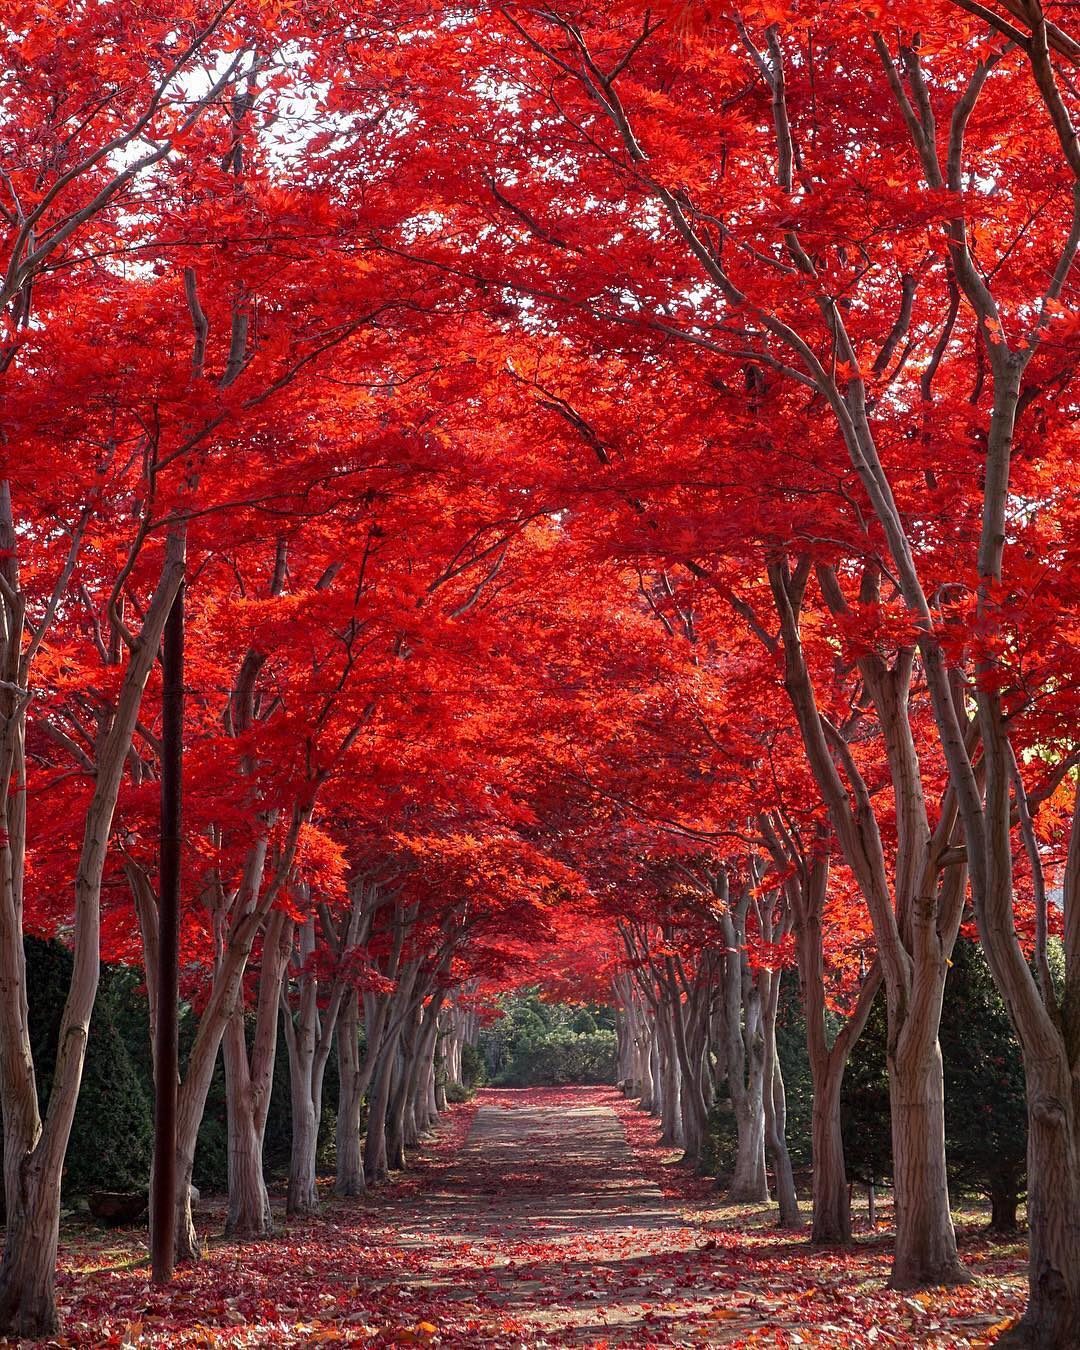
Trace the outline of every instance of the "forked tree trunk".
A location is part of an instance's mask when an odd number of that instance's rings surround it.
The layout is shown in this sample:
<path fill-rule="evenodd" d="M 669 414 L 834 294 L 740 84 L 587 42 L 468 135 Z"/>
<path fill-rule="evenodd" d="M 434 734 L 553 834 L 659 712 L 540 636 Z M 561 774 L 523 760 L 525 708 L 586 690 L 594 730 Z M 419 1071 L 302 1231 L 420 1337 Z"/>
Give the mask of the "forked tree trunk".
<path fill-rule="evenodd" d="M 701 1159 L 708 1123 L 708 1106 L 706 1100 L 704 1077 L 704 1060 L 700 1048 L 700 1029 L 687 1026 L 690 1019 L 701 1014 L 698 997 L 688 997 L 684 1003 L 673 957 L 664 957 L 661 985 L 664 991 L 658 1007 L 658 1018 L 663 1019 L 666 1032 L 665 1050 L 672 1055 L 679 1072 L 679 1097 L 685 1162 L 696 1165 Z"/>
<path fill-rule="evenodd" d="M 228 1204 L 225 1231 L 227 1235 L 246 1239 L 269 1237 L 273 1231 L 272 1213 L 263 1171 L 263 1144 L 250 1072 L 242 1007 L 238 1007 L 230 1018 L 223 1039 L 227 1101 L 228 1157 Z"/>
<path fill-rule="evenodd" d="M 282 910 L 270 914 L 263 939 L 253 1042 L 249 1055 L 245 1030 L 243 994 L 241 990 L 225 1030 L 223 1040 L 226 1086 L 229 1192 L 226 1233 L 240 1238 L 268 1237 L 274 1228 L 263 1170 L 263 1148 L 277 1046 L 278 1012 L 282 982 L 292 948 L 293 923 Z"/>
<path fill-rule="evenodd" d="M 198 1134 L 223 1035 L 238 998 L 252 946 L 266 916 L 292 868 L 297 839 L 308 813 L 296 810 L 283 847 L 280 851 L 269 886 L 262 886 L 267 854 L 267 839 L 265 834 L 249 848 L 243 879 L 224 949 L 215 970 L 210 996 L 200 1018 L 196 1036 L 189 1055 L 178 1098 L 176 1160 L 177 1190 L 175 1243 L 178 1263 L 198 1260 L 200 1252 L 192 1214 L 190 1192 Z M 142 936 L 144 954 L 152 951 L 156 940 L 157 906 L 150 883 L 140 886 L 133 877 L 133 890 Z M 276 1028 L 276 1013 L 271 1026 Z"/>
<path fill-rule="evenodd" d="M 812 1086 L 812 1119 L 811 1123 L 813 1210 L 811 1241 L 816 1245 L 848 1245 L 852 1240 L 851 1199 L 847 1181 L 841 1121 L 841 1088 L 849 1056 L 864 1028 L 882 979 L 876 962 L 864 976 L 857 1001 L 830 1046 L 826 1033 L 827 1017 L 822 919 L 829 879 L 828 837 L 823 827 L 810 842 L 811 853 L 804 852 L 779 822 L 776 829 L 771 817 L 760 817 L 763 835 L 779 869 L 793 869 L 786 885 L 795 934 L 799 981 Z"/>
<path fill-rule="evenodd" d="M 299 968 L 299 1008 L 294 1021 L 285 983 L 281 984 L 281 1010 L 289 1063 L 292 1128 L 286 1210 L 289 1216 L 308 1216 L 318 1212 L 317 1155 L 325 1070 L 345 990 L 341 977 L 334 979 L 324 1012 L 320 1018 L 318 977 L 310 968 L 310 959 L 315 949 L 315 920 L 312 915 L 299 930 L 296 958 Z M 350 946 L 358 919 L 353 914 L 345 940 Z"/>
<path fill-rule="evenodd" d="M 897 1236 L 891 1285 L 903 1288 L 961 1283 L 969 1278 L 957 1255 L 946 1182 L 940 1050 L 936 1046 L 944 978 L 962 912 L 966 878 L 963 867 L 942 865 L 949 846 L 955 843 L 956 799 L 943 801 L 937 824 L 931 828 L 910 714 L 910 695 L 915 649 L 901 648 L 890 666 L 873 652 L 859 656 L 859 671 L 877 712 L 889 764 L 895 807 L 896 849 L 890 876 L 872 796 L 845 739 L 820 715 L 800 636 L 798 618 L 812 565 L 806 556 L 792 573 L 785 560 L 768 564 L 783 640 L 785 680 L 812 772 L 825 800 L 841 849 L 859 884 L 873 925 L 888 998 L 888 1026 Z M 821 566 L 816 571 L 824 599 L 834 613 L 842 616 L 849 608 L 835 573 Z M 877 569 L 865 569 L 860 590 L 861 602 L 877 600 L 881 583 Z"/>

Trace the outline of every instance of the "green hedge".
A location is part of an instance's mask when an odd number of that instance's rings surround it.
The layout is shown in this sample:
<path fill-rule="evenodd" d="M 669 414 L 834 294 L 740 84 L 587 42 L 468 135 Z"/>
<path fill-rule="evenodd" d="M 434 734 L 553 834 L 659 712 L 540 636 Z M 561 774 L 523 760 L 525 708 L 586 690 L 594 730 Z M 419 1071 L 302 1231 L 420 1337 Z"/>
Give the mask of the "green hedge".
<path fill-rule="evenodd" d="M 1008 1016 L 978 945 L 962 938 L 955 947 L 944 995 L 940 1034 L 944 1071 L 946 1145 L 951 1189 L 957 1195 L 980 1194 L 993 1201 L 995 1226 L 1009 1228 L 1026 1185 L 1026 1112 L 1022 1058 Z M 853 1052 L 844 1081 L 842 1101 L 845 1153 L 850 1177 L 861 1181 L 891 1181 L 891 1138 L 886 1057 L 886 1015 L 883 989 L 875 1002 L 867 1027 Z"/>
<path fill-rule="evenodd" d="M 615 1080 L 617 1047 L 615 1033 L 608 1031 L 576 1033 L 571 1029 L 555 1029 L 535 1039 L 524 1040 L 516 1045 L 510 1060 L 495 1080 L 498 1085 L 515 1087 L 590 1084 L 613 1084 Z"/>
<path fill-rule="evenodd" d="M 66 1200 L 100 1190 L 134 1191 L 148 1187 L 152 1148 L 153 1082 L 148 1005 L 140 971 L 103 964 L 98 996 L 90 1026 L 83 1078 L 64 1170 L 63 1191 Z M 38 1075 L 39 1100 L 44 1110 L 52 1081 L 61 1018 L 72 971 L 72 953 L 60 943 L 26 938 L 31 1043 Z M 224 1072 L 218 1056 L 197 1144 L 193 1176 L 196 1185 L 207 1192 L 223 1192 L 227 1185 L 227 1137 Z M 279 1041 L 267 1126 L 265 1164 L 270 1179 L 287 1175 L 291 1142 L 291 1115 L 287 1051 Z M 319 1140 L 321 1166 L 332 1168 L 337 1084 L 336 1056 L 331 1055 L 326 1072 L 324 1109 Z M 185 1062 L 196 1034 L 197 1020 L 189 1007 L 181 1012 L 180 1033 L 181 1064 Z"/>
<path fill-rule="evenodd" d="M 63 1193 L 68 1198 L 99 1190 L 138 1190 L 147 1187 L 152 1151 L 152 1086 L 148 1013 L 138 974 L 124 968 L 103 967 L 98 996 L 90 1026 L 82 1083 L 63 1176 Z M 39 1099 L 42 1109 L 46 1106 L 53 1076 L 61 1018 L 72 971 L 72 955 L 62 944 L 29 938 L 25 939 L 31 1044 L 35 1061 Z"/>

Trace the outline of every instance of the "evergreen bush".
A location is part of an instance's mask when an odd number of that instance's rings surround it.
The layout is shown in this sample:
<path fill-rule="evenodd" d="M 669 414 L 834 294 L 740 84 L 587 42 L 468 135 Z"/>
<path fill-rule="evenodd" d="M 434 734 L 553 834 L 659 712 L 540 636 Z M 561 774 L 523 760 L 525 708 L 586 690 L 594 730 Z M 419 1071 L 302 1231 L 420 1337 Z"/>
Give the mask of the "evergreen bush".
<path fill-rule="evenodd" d="M 607 1031 L 578 1034 L 567 1028 L 560 1028 L 533 1039 L 523 1040 L 515 1046 L 511 1059 L 495 1080 L 498 1085 L 516 1087 L 548 1085 L 613 1084 L 615 1080 L 617 1047 L 615 1033 Z"/>

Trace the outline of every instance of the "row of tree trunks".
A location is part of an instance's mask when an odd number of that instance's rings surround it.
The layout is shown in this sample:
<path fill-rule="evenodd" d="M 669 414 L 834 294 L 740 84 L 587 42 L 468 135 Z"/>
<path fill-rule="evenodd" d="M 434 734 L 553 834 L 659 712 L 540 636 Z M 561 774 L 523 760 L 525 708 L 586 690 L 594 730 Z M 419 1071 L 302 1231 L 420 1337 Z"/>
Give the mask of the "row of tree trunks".
<path fill-rule="evenodd" d="M 621 930 L 628 957 L 627 968 L 615 976 L 614 991 L 618 1007 L 619 1078 L 625 1092 L 660 1119 L 663 1142 L 686 1146 L 682 1095 L 701 1063 L 707 1076 L 692 1089 L 710 1101 L 726 1092 L 736 1119 L 739 1140 L 729 1198 L 757 1202 L 768 1199 L 768 1162 L 774 1178 L 780 1225 L 794 1228 L 802 1225 L 790 1155 L 786 1143 L 786 1097 L 776 1044 L 782 974 L 778 967 L 752 961 L 749 922 L 765 950 L 775 950 L 789 933 L 793 933 L 812 1083 L 813 1243 L 840 1246 L 852 1240 L 850 1193 L 844 1161 L 840 1107 L 844 1070 L 883 979 L 876 961 L 864 970 L 846 1016 L 828 1008 L 823 918 L 829 875 L 830 833 L 823 823 L 806 840 L 778 808 L 758 818 L 761 852 L 747 858 L 741 885 L 733 891 L 726 871 L 684 872 L 708 903 L 720 940 L 715 954 L 703 953 L 694 984 L 675 955 L 652 961 L 647 929 L 624 923 Z M 694 1059 L 688 1029 L 697 1026 L 706 1029 L 701 1060 Z M 940 899 L 951 923 L 955 916 L 957 898 L 952 891 Z M 922 996 L 922 1016 L 935 1026 L 933 1000 Z M 654 945 L 671 951 L 671 933 L 654 935 Z M 763 885 L 769 861 L 781 882 Z M 949 886 L 962 886 L 962 875 L 951 872 Z M 675 1028 L 682 1024 L 683 1052 L 681 1056 Z M 929 1126 L 917 1121 L 925 1137 Z"/>
<path fill-rule="evenodd" d="M 447 1088 L 451 1086 L 459 1092 L 465 1090 L 463 1057 L 465 1045 L 474 1045 L 479 1031 L 479 1024 L 475 1012 L 454 996 L 442 1009 L 439 1019 L 433 1087 L 437 1111 L 445 1110 L 447 1105 Z"/>
<path fill-rule="evenodd" d="M 626 1093 L 640 1097 L 642 1107 L 660 1119 L 662 1142 L 683 1147 L 686 1164 L 701 1165 L 713 1102 L 726 1090 L 737 1122 L 738 1142 L 729 1196 L 733 1199 L 766 1203 L 769 1198 L 766 1149 L 773 1168 L 781 1224 L 793 1227 L 801 1225 L 792 1167 L 786 1141 L 786 1100 L 776 1043 L 781 971 L 750 963 L 746 922 L 751 910 L 766 945 L 777 946 L 792 923 L 780 888 L 756 895 L 762 867 L 755 862 L 745 885 L 733 900 L 724 870 L 689 877 L 709 901 L 708 914 L 717 931 L 717 944 L 698 953 L 692 972 L 677 951 L 677 936 L 670 927 L 651 934 L 646 926 L 624 922 L 620 927 L 629 962 L 615 980 L 620 1081 Z"/>
<path fill-rule="evenodd" d="M 336 1194 L 357 1196 L 400 1164 L 437 1115 L 435 1060 L 440 1016 L 447 991 L 441 983 L 455 946 L 447 941 L 434 957 L 405 959 L 417 910 L 390 903 L 382 888 L 361 877 L 350 886 L 348 907 L 336 916 L 324 905 L 314 905 L 298 886 L 310 917 L 298 924 L 274 903 L 291 874 L 301 818 L 298 814 L 284 848 L 268 858 L 266 835 L 252 847 L 237 893 L 207 897 L 220 939 L 214 979 L 181 1086 L 178 1137 L 177 1251 L 181 1260 L 197 1259 L 199 1250 L 189 1201 L 195 1145 L 219 1048 L 225 1064 L 229 1183 L 227 1233 L 244 1238 L 266 1237 L 273 1229 L 263 1161 L 264 1136 L 280 1026 L 288 1053 L 292 1132 L 287 1212 L 297 1216 L 317 1211 L 316 1162 L 326 1065 L 336 1045 L 339 1070 Z M 156 945 L 156 901 L 148 877 L 128 870 L 148 958 Z M 365 945 L 381 919 L 392 935 L 383 957 L 372 964 Z M 312 957 L 320 936 L 336 959 L 332 977 L 321 980 Z M 254 953 L 257 972 L 255 1007 L 249 1010 L 243 983 Z M 461 1037 L 475 1034 L 475 1016 L 450 1009 Z M 373 1099 L 366 1127 L 361 1114 L 369 1088 Z M 152 1018 L 157 993 L 149 988 Z"/>

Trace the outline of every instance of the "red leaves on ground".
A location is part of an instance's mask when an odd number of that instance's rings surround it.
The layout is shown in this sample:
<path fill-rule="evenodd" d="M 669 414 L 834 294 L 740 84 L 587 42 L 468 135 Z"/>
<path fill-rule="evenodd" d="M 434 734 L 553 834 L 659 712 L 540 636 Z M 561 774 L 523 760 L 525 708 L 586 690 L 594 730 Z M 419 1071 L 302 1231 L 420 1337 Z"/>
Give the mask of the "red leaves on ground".
<path fill-rule="evenodd" d="M 993 1328 L 1018 1312 L 1023 1302 L 1023 1249 L 987 1243 L 976 1231 L 965 1231 L 962 1248 L 977 1280 L 965 1289 L 907 1295 L 882 1289 L 890 1255 L 887 1232 L 865 1238 L 849 1252 L 812 1250 L 802 1237 L 777 1232 L 752 1211 L 722 1209 L 710 1182 L 676 1165 L 672 1151 L 656 1145 L 656 1122 L 609 1088 L 483 1090 L 477 1104 L 453 1108 L 413 1171 L 367 1201 L 329 1204 L 323 1219 L 289 1225 L 286 1235 L 270 1243 L 213 1242 L 199 1265 L 184 1270 L 170 1290 L 150 1288 L 142 1243 L 130 1239 L 94 1244 L 79 1239 L 64 1246 L 60 1283 L 67 1333 L 54 1346 L 212 1346 L 230 1350 L 267 1345 L 438 1345 L 468 1347 L 576 1344 L 654 1346 L 704 1344 L 842 1347 L 987 1345 Z"/>

